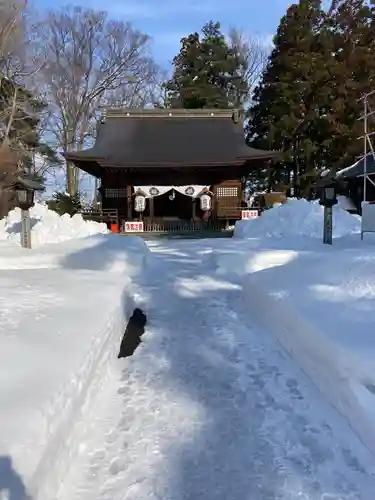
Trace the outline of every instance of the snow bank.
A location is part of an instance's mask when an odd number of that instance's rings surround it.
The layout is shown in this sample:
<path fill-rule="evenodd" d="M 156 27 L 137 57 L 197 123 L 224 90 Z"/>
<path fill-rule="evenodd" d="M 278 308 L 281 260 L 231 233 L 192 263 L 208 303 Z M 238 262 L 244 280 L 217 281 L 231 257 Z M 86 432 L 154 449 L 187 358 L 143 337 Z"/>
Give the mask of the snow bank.
<path fill-rule="evenodd" d="M 110 359 L 116 356 L 129 313 L 134 308 L 131 276 L 142 271 L 148 250 L 140 238 L 133 238 L 99 235 L 94 237 L 52 245 L 28 253 L 6 242 L 0 243 L 0 298 L 1 308 L 0 341 L 0 454 L 11 464 L 12 470 L 0 470 L 0 475 L 6 487 L 17 477 L 34 500 L 52 500 L 63 481 L 69 464 L 73 462 L 80 451 L 80 440 L 77 429 L 72 433 L 73 424 L 79 421 L 81 412 L 90 407 L 90 402 L 105 379 Z M 5 269 L 8 261 L 12 269 Z M 10 495 L 15 494 L 9 485 Z M 19 495 L 19 500 L 27 500 Z"/>
<path fill-rule="evenodd" d="M 59 244 L 49 244 L 29 251 L 13 245 L 8 242 L 0 242 L 0 269 L 32 269 L 36 268 L 57 269 L 63 268 L 73 270 L 82 269 L 90 271 L 101 271 L 113 273 L 124 273 L 128 276 L 136 275 L 143 269 L 151 255 L 150 251 L 142 238 L 137 236 L 124 236 L 112 234 L 100 234 L 90 237 L 66 241 Z"/>
<path fill-rule="evenodd" d="M 315 238 L 321 238 L 323 230 L 323 207 L 316 201 L 310 202 L 306 200 L 289 199 L 287 203 L 265 211 L 258 219 L 248 220 L 237 221 L 235 229 L 234 236 L 238 238 L 265 237 L 282 237 L 294 235 L 309 236 Z M 360 234 L 361 228 L 360 217 L 349 213 L 336 205 L 333 210 L 333 237 L 335 238 L 350 234 Z"/>
<path fill-rule="evenodd" d="M 97 234 L 105 234 L 109 232 L 107 226 L 103 223 L 99 223 L 92 221 L 85 221 L 79 213 L 72 217 L 67 214 L 60 216 L 55 212 L 48 209 L 47 205 L 38 202 L 30 211 L 32 234 L 32 244 L 34 248 L 49 243 L 56 243 L 77 238 L 81 238 Z M 8 240 L 20 243 L 21 221 L 21 209 L 15 208 L 5 218 L 0 221 L 0 240 Z"/>
<path fill-rule="evenodd" d="M 242 221 L 236 225 L 236 234 L 239 238 L 235 247 L 225 249 L 214 256 L 217 272 L 222 274 L 234 273 L 244 278 L 244 295 L 249 312 L 268 327 L 332 403 L 347 419 L 365 444 L 375 452 L 375 330 L 375 257 L 374 246 L 370 239 L 362 243 L 356 234 L 360 232 L 360 219 L 335 206 L 334 213 L 334 243 L 332 247 L 323 245 L 320 239 L 323 225 L 322 208 L 319 204 L 300 200 L 290 200 L 286 205 L 271 209 L 258 219 L 250 221 Z"/>
<path fill-rule="evenodd" d="M 250 312 L 267 325 L 302 368 L 314 381 L 320 390 L 347 419 L 367 447 L 375 453 L 375 428 L 373 424 L 375 417 L 375 333 L 375 261 L 374 248 L 351 248 L 328 252 L 313 252 L 285 250 L 270 250 L 249 255 L 248 269 L 254 269 L 244 279 L 244 296 Z"/>
<path fill-rule="evenodd" d="M 304 372 L 308 374 L 320 390 L 350 423 L 366 446 L 375 452 L 375 334 L 375 257 L 374 246 L 370 240 L 362 242 L 356 237 L 336 238 L 333 247 L 325 246 L 318 240 L 298 236 L 293 238 L 256 238 L 238 241 L 237 247 L 224 249 L 215 255 L 216 267 L 218 274 L 236 273 L 242 278 L 246 306 L 252 318 L 264 323 L 297 362 Z"/>

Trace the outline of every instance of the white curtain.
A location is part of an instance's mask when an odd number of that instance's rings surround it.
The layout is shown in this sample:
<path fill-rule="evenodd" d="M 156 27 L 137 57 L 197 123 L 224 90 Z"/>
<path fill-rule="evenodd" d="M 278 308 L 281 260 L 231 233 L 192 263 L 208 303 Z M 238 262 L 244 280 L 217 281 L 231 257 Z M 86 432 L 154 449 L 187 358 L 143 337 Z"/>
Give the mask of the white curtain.
<path fill-rule="evenodd" d="M 210 186 L 198 185 L 187 185 L 185 186 L 174 186 L 174 189 L 180 193 L 184 195 L 186 195 L 195 198 L 202 192 L 202 190 L 206 188 L 209 189 Z"/>
<path fill-rule="evenodd" d="M 174 187 L 172 186 L 154 186 L 150 185 L 152 186 L 134 186 L 134 189 L 135 193 L 139 190 L 146 194 L 146 198 L 151 198 L 153 197 L 162 195 L 169 191 Z"/>
<path fill-rule="evenodd" d="M 174 185 L 168 186 L 161 186 L 133 186 L 136 193 L 139 189 L 146 194 L 146 198 L 150 198 L 162 195 L 169 191 L 174 190 L 180 193 L 194 198 L 198 196 L 205 188 L 209 189 L 211 186 L 199 185 L 173 186 Z"/>

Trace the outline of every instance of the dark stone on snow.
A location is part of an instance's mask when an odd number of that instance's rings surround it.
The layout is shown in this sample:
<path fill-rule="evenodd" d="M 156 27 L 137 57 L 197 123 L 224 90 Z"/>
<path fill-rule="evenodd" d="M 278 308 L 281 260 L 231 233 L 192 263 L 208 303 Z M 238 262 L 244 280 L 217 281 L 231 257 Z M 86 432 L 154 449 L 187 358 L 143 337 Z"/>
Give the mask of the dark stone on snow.
<path fill-rule="evenodd" d="M 130 318 L 125 331 L 121 344 L 119 353 L 117 358 L 125 358 L 133 355 L 136 349 L 141 342 L 141 338 L 145 330 L 145 326 L 147 322 L 147 317 L 140 308 L 136 308 Z"/>

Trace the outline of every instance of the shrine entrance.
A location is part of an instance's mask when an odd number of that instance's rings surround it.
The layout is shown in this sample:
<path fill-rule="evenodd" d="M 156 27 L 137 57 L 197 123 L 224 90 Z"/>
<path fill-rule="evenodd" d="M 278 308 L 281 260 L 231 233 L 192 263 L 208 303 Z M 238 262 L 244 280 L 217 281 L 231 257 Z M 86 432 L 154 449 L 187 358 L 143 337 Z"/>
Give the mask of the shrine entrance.
<path fill-rule="evenodd" d="M 157 218 L 159 217 L 181 219 L 192 219 L 194 215 L 194 206 L 196 203 L 196 199 L 181 193 L 175 190 L 171 190 L 160 196 L 156 196 L 153 200 L 154 208 L 154 217 Z"/>
<path fill-rule="evenodd" d="M 183 186 L 174 186 L 134 186 L 134 191 L 133 196 L 135 200 L 140 196 L 143 196 L 145 200 L 144 210 L 140 213 L 134 214 L 137 219 L 142 220 L 144 224 L 156 231 L 159 226 L 163 231 L 171 230 L 175 227 L 179 230 L 187 231 L 192 230 L 202 224 L 202 221 L 206 222 L 211 218 L 212 206 L 204 212 L 201 207 L 201 194 L 208 192 L 212 193 L 209 190 L 210 186 L 199 185 Z"/>

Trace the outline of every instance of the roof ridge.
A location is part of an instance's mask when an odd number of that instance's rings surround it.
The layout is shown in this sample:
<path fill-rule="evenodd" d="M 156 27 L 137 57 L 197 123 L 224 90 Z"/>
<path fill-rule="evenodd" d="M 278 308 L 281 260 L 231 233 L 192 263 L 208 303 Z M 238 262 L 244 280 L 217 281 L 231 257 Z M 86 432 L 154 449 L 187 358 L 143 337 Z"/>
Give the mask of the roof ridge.
<path fill-rule="evenodd" d="M 101 116 L 101 121 L 105 121 L 108 118 L 166 118 L 170 117 L 189 118 L 233 118 L 234 115 L 238 114 L 238 110 L 233 108 L 229 109 L 191 109 L 153 108 L 149 109 L 112 107 L 114 108 L 103 108 Z"/>

